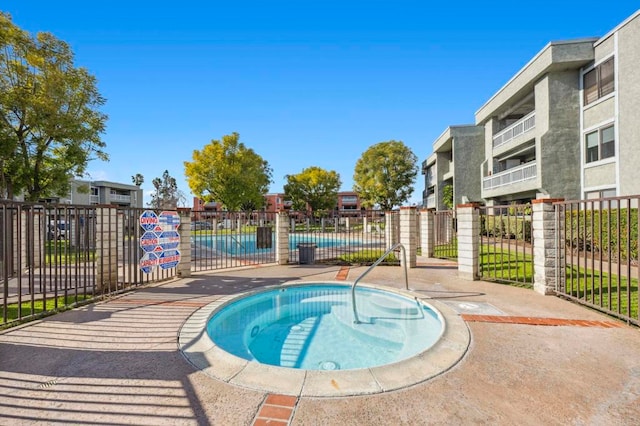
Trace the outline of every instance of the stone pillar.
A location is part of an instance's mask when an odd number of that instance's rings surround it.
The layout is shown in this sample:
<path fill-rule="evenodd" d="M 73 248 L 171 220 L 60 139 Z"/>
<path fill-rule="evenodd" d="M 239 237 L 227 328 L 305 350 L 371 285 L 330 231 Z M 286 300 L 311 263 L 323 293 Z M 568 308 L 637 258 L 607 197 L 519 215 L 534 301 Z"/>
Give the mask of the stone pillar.
<path fill-rule="evenodd" d="M 96 286 L 96 292 L 100 293 L 104 293 L 117 290 L 118 267 L 117 262 L 117 234 L 117 212 L 116 208 L 108 206 L 100 206 L 96 208 L 97 221 L 96 224 L 96 263 L 97 267 Z"/>
<path fill-rule="evenodd" d="M 420 211 L 420 220 L 421 250 L 421 255 L 428 258 L 432 258 L 434 253 L 435 230 L 434 227 L 434 209 L 424 209 Z"/>
<path fill-rule="evenodd" d="M 385 250 L 387 250 L 395 244 L 399 242 L 397 226 L 398 215 L 395 212 L 389 211 L 385 213 L 385 243 L 386 245 Z"/>
<path fill-rule="evenodd" d="M 477 280 L 479 277 L 479 238 L 480 224 L 479 205 L 476 203 L 458 204 L 456 214 L 457 218 L 458 252 L 458 276 L 463 279 L 470 280 Z"/>
<path fill-rule="evenodd" d="M 404 247 L 406 252 L 408 267 L 414 269 L 417 265 L 417 238 L 418 234 L 417 219 L 417 211 L 416 207 L 400 207 L 400 242 Z"/>
<path fill-rule="evenodd" d="M 177 267 L 177 276 L 183 278 L 191 277 L 191 269 L 192 265 L 191 254 L 191 208 L 178 208 L 177 211 L 180 218 L 180 224 L 178 231 L 180 237 L 180 241 L 178 249 L 180 253 L 180 261 Z"/>
<path fill-rule="evenodd" d="M 280 265 L 284 265 L 288 264 L 289 258 L 289 219 L 288 215 L 285 211 L 281 211 L 276 214 L 276 236 L 275 240 L 276 250 L 276 263 Z"/>
<path fill-rule="evenodd" d="M 556 226 L 555 209 L 553 203 L 563 201 L 563 199 L 549 199 L 538 199 L 532 200 L 532 226 L 534 281 L 534 291 L 544 295 L 552 294 L 556 290 L 557 286 L 563 283 L 564 275 L 560 274 L 560 282 L 557 282 L 556 270 L 559 265 L 563 265 L 564 250 L 558 250 L 556 238 Z"/>

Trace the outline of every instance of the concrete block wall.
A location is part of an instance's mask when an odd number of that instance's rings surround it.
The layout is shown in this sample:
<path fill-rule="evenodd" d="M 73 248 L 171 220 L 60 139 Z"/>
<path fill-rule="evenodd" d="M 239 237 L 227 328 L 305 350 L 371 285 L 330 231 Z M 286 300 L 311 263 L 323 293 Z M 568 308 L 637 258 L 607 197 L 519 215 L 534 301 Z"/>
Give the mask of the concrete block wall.
<path fill-rule="evenodd" d="M 415 268 L 417 264 L 418 230 L 418 216 L 416 207 L 400 207 L 400 230 L 399 241 L 405 248 L 407 259 L 406 258 L 408 268 Z"/>

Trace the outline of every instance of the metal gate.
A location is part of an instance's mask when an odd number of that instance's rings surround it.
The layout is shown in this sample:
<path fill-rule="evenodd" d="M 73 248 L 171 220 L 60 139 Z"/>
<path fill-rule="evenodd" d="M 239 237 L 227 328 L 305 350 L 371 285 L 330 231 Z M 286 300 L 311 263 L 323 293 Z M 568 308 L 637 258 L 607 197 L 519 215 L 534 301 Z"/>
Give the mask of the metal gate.
<path fill-rule="evenodd" d="M 479 249 L 479 274 L 482 279 L 503 282 L 514 283 L 528 287 L 533 285 L 534 272 L 533 261 L 533 241 L 531 208 L 529 204 L 514 204 L 505 206 L 484 206 L 479 208 L 480 216 Z"/>
<path fill-rule="evenodd" d="M 448 259 L 457 259 L 457 224 L 455 215 L 455 211 L 446 210 L 448 211 L 438 211 L 434 212 L 434 257 Z"/>
<path fill-rule="evenodd" d="M 640 274 L 640 262 L 638 262 L 638 230 L 640 226 L 640 196 L 631 196 L 586 200 L 559 202 L 555 203 L 556 223 L 556 272 L 557 294 L 624 320 L 640 326 L 638 307 L 638 278 Z"/>
<path fill-rule="evenodd" d="M 191 233 L 192 247 L 191 258 L 193 271 L 204 271 L 271 263 L 276 262 L 275 249 L 275 212 L 239 212 L 191 211 Z"/>

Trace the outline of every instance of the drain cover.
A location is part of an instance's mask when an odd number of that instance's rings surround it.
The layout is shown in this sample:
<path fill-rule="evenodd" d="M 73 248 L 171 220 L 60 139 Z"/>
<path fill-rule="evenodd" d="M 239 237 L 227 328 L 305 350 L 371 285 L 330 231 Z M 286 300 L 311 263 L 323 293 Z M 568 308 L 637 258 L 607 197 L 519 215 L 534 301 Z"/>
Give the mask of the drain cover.
<path fill-rule="evenodd" d="M 339 369 L 339 367 L 338 363 L 331 361 L 323 361 L 319 363 L 319 367 L 323 370 L 335 370 Z"/>
<path fill-rule="evenodd" d="M 506 315 L 506 314 L 490 304 L 485 302 L 467 301 L 441 301 L 455 310 L 459 313 L 471 314 L 484 315 Z"/>

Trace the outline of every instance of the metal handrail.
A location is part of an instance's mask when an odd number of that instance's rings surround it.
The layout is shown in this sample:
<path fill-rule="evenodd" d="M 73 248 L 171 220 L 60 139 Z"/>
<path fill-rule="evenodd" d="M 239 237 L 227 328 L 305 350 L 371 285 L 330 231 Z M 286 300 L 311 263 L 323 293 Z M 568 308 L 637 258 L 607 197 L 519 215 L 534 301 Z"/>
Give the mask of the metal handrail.
<path fill-rule="evenodd" d="M 352 285 L 351 289 L 352 305 L 354 317 L 354 324 L 360 324 L 361 322 L 358 317 L 356 307 L 355 288 L 358 282 L 363 278 L 374 268 L 382 262 L 386 257 L 389 254 L 395 250 L 400 247 L 402 251 L 402 264 L 404 265 L 405 287 L 406 290 L 409 290 L 408 285 L 408 277 L 406 257 L 406 249 L 401 243 L 397 243 L 390 248 L 375 262 L 370 266 L 356 279 Z"/>

